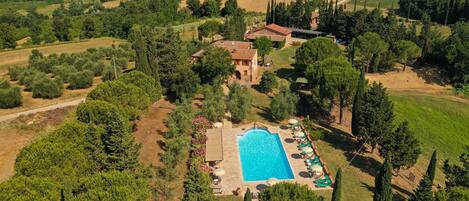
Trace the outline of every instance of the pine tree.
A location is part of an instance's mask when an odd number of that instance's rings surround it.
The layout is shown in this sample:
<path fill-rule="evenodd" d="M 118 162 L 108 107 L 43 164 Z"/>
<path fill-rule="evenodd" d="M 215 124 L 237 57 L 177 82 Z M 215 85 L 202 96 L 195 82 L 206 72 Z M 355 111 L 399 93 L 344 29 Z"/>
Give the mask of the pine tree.
<path fill-rule="evenodd" d="M 364 67 L 363 69 L 362 67 L 359 81 L 357 85 L 357 89 L 354 98 L 352 112 L 352 121 L 351 125 L 352 129 L 352 134 L 354 135 L 358 135 L 359 131 L 359 122 L 364 120 L 360 119 L 363 108 L 363 97 L 365 93 L 366 82 L 365 78 Z"/>
<path fill-rule="evenodd" d="M 373 200 L 376 201 L 392 201 L 393 199 L 392 188 L 391 184 L 392 176 L 392 170 L 391 159 L 389 155 L 388 155 L 385 160 L 378 175 L 375 178 L 375 190 Z"/>
<path fill-rule="evenodd" d="M 428 175 L 431 182 L 432 183 L 433 183 L 435 176 L 436 167 L 437 163 L 437 152 L 435 149 L 432 155 L 431 159 L 426 172 L 426 175 Z"/>
<path fill-rule="evenodd" d="M 252 201 L 252 196 L 253 196 L 249 188 L 248 187 L 244 196 L 244 199 L 242 200 L 247 201 Z"/>
<path fill-rule="evenodd" d="M 342 188 L 342 172 L 341 168 L 339 168 L 336 174 L 336 179 L 334 185 L 333 194 L 332 192 L 332 197 L 331 201 L 340 201 L 342 193 L 341 194 Z"/>
<path fill-rule="evenodd" d="M 421 180 L 419 185 L 412 196 L 410 200 L 411 201 L 433 201 L 434 199 L 432 189 L 432 183 L 430 179 L 429 175 L 425 175 L 422 180 Z"/>
<path fill-rule="evenodd" d="M 394 132 L 390 135 L 385 137 L 385 138 L 381 144 L 379 152 L 384 156 L 387 155 L 391 155 L 392 159 L 391 163 L 392 163 L 393 168 L 399 172 L 400 168 L 404 166 L 409 167 L 413 166 L 417 161 L 418 157 L 421 152 L 420 144 L 415 135 L 410 129 L 407 121 L 403 121 L 405 122 L 400 123 Z"/>
<path fill-rule="evenodd" d="M 363 98 L 363 107 L 362 111 L 359 115 L 358 119 L 363 119 L 359 121 L 357 123 L 356 135 L 361 143 L 367 143 L 372 146 L 373 150 L 393 131 L 393 119 L 394 121 L 393 105 L 385 89 L 382 84 L 374 82 L 369 89 L 365 94 Z"/>

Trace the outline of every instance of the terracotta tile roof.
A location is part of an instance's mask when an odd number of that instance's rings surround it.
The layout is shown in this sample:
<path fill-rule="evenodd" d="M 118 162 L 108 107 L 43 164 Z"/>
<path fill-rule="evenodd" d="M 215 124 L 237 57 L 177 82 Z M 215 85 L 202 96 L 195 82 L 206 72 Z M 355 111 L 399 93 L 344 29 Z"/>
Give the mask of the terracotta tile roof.
<path fill-rule="evenodd" d="M 272 41 L 277 42 L 281 42 L 285 40 L 285 36 L 273 35 L 263 34 L 253 33 L 249 33 L 251 34 L 247 34 L 244 36 L 248 39 L 254 40 L 255 39 L 259 37 L 263 37 L 264 36 L 268 38 Z"/>
<path fill-rule="evenodd" d="M 265 28 L 278 33 L 282 35 L 286 36 L 292 32 L 292 30 L 288 28 L 283 27 L 275 24 L 270 24 L 265 27 Z"/>
<path fill-rule="evenodd" d="M 220 40 L 213 43 L 211 44 L 217 47 L 223 48 L 227 50 L 231 53 L 232 59 L 237 60 L 251 60 L 256 56 L 257 50 L 255 49 L 251 49 L 252 44 L 251 42 L 237 41 L 232 41 Z M 198 57 L 196 58 L 202 57 L 203 53 L 204 54 L 205 50 L 202 49 L 192 55 L 192 57 Z"/>
<path fill-rule="evenodd" d="M 230 51 L 234 49 L 251 49 L 252 43 L 253 42 L 236 41 L 220 40 L 213 43 L 214 47 L 215 46 L 224 48 Z"/>
<path fill-rule="evenodd" d="M 237 60 L 252 60 L 255 56 L 257 52 L 257 50 L 255 49 L 235 49 L 231 51 L 232 59 Z"/>

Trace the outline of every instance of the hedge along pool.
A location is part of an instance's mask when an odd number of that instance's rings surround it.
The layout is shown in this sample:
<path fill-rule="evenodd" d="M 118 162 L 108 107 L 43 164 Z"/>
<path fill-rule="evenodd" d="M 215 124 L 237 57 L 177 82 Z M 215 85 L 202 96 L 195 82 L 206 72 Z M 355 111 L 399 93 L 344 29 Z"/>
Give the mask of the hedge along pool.
<path fill-rule="evenodd" d="M 243 136 L 238 136 L 237 139 L 241 162 L 243 179 L 245 182 L 262 181 L 268 180 L 270 178 L 276 178 L 280 180 L 294 179 L 294 176 L 281 141 L 279 134 L 273 134 L 266 130 L 262 129 L 252 129 L 245 132 Z"/>

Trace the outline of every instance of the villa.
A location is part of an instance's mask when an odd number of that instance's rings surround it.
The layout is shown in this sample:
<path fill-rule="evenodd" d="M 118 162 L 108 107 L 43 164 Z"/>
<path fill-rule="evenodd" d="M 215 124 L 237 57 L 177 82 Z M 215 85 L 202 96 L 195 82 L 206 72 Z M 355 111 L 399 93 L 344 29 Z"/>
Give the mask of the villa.
<path fill-rule="evenodd" d="M 261 37 L 266 37 L 270 39 L 276 45 L 274 46 L 278 48 L 282 48 L 291 44 L 292 44 L 292 30 L 289 28 L 283 27 L 276 24 L 270 24 L 266 26 L 259 29 L 254 30 L 246 34 L 245 33 L 245 38 L 251 41 L 253 41 L 258 38 Z"/>
<path fill-rule="evenodd" d="M 243 84 L 250 85 L 259 83 L 260 79 L 258 71 L 258 55 L 257 50 L 253 48 L 252 42 L 236 41 L 220 40 L 210 44 L 216 47 L 224 48 L 230 52 L 232 57 L 232 62 L 236 67 L 234 75 L 231 80 Z M 202 57 L 205 50 L 202 49 L 192 55 L 193 60 L 196 60 Z"/>

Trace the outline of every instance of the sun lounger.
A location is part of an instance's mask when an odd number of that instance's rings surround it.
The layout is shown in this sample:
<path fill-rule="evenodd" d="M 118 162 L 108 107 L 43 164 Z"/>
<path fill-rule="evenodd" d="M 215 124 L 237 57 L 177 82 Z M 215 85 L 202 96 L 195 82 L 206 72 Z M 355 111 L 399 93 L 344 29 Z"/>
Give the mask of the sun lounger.
<path fill-rule="evenodd" d="M 318 184 L 333 183 L 332 182 L 329 176 L 326 174 L 325 177 L 325 179 L 318 179 L 314 181 L 317 185 Z"/>
<path fill-rule="evenodd" d="M 315 184 L 315 186 L 321 188 L 329 187 L 332 185 L 330 184 L 323 184 L 319 183 L 321 184 Z"/>
<path fill-rule="evenodd" d="M 308 141 L 306 143 L 302 143 L 298 145 L 298 148 L 301 148 L 309 146 L 312 147 L 311 143 Z"/>
<path fill-rule="evenodd" d="M 310 159 L 305 159 L 305 162 L 308 163 L 308 162 L 311 163 L 316 162 L 320 162 L 319 158 L 320 157 L 316 156 L 312 159 L 308 158 Z"/>

